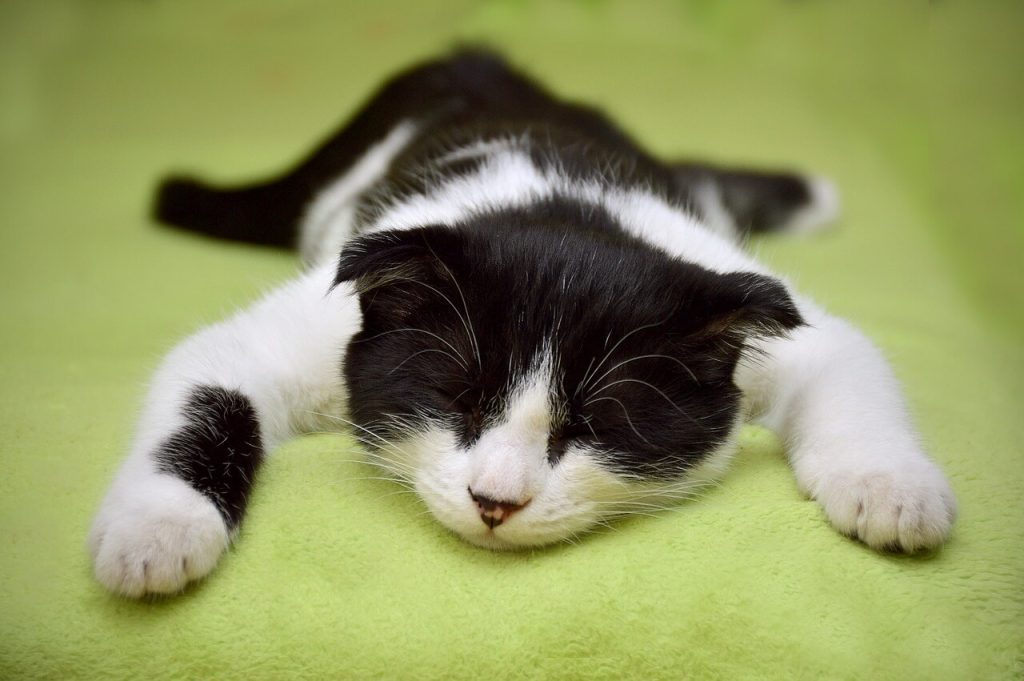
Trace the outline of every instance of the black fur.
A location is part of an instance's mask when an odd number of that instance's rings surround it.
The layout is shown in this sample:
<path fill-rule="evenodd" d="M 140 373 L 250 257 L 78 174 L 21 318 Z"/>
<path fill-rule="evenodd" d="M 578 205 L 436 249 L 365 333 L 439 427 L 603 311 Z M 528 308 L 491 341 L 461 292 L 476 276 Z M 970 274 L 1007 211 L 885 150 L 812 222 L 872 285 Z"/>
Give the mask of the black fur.
<path fill-rule="evenodd" d="M 717 191 L 724 207 L 743 236 L 752 233 L 777 231 L 787 224 L 796 211 L 806 206 L 813 199 L 806 179 L 794 173 L 718 168 L 709 164 L 681 163 L 673 167 L 676 183 L 692 192 L 698 191 L 702 185 L 712 184 Z"/>
<path fill-rule="evenodd" d="M 355 280 L 363 313 L 363 329 L 348 347 L 344 366 L 353 421 L 371 433 L 400 435 L 394 416 L 420 425 L 439 420 L 451 426 L 467 446 L 499 412 L 507 393 L 548 343 L 558 361 L 557 406 L 563 417 L 550 434 L 548 461 L 556 466 L 569 443 L 576 439 L 608 453 L 606 465 L 622 472 L 645 477 L 676 477 L 724 441 L 735 421 L 740 397 L 731 375 L 749 338 L 782 333 L 803 323 L 781 283 L 752 272 L 722 275 L 674 258 L 628 234 L 607 210 L 560 196 L 524 207 L 476 215 L 458 224 L 370 234 L 347 245 L 338 263 L 337 282 Z M 415 120 L 418 134 L 393 160 L 384 178 L 359 198 L 356 233 L 390 205 L 478 167 L 479 160 L 444 161 L 446 151 L 480 140 L 527 139 L 532 161 L 542 169 L 552 167 L 576 181 L 642 190 L 696 211 L 695 194 L 705 182 L 716 182 L 726 208 L 749 229 L 769 230 L 786 211 L 764 208 L 781 191 L 792 206 L 800 199 L 787 181 L 699 166 L 667 165 L 650 156 L 598 111 L 556 99 L 493 55 L 473 50 L 408 70 L 389 81 L 346 125 L 282 177 L 254 186 L 220 190 L 186 179 L 169 179 L 159 191 L 155 211 L 160 220 L 215 236 L 272 245 L 293 245 L 301 215 L 313 198 L 403 120 Z M 254 411 L 242 395 L 203 389 L 188 406 L 195 423 L 165 444 L 163 463 L 216 502 L 231 524 L 238 523 L 261 451 Z"/>
<path fill-rule="evenodd" d="M 667 164 L 654 159 L 598 110 L 556 99 L 541 86 L 508 67 L 499 57 L 480 50 L 467 50 L 446 59 L 415 66 L 388 81 L 355 116 L 305 158 L 281 176 L 252 185 L 224 188 L 209 186 L 193 178 L 176 176 L 162 181 L 152 212 L 159 222 L 219 238 L 283 247 L 295 246 L 299 221 L 316 194 L 338 177 L 402 120 L 415 120 L 420 129 L 416 138 L 392 163 L 386 178 L 362 197 L 358 223 L 366 224 L 391 202 L 425 190 L 432 178 L 468 172 L 476 166 L 474 161 L 437 165 L 442 151 L 467 142 L 512 136 L 529 137 L 534 158 L 542 166 L 556 164 L 571 177 L 583 179 L 612 177 L 619 186 L 641 185 L 674 203 L 702 213 L 694 194 L 708 181 L 719 187 L 725 207 L 741 231 L 772 231 L 810 198 L 805 180 L 793 174 L 721 170 L 705 164 Z"/>
<path fill-rule="evenodd" d="M 437 420 L 453 427 L 464 445 L 471 444 L 487 421 L 499 417 L 505 397 L 548 343 L 557 360 L 558 409 L 565 417 L 552 429 L 548 460 L 555 466 L 569 441 L 577 440 L 610 454 L 604 464 L 620 472 L 645 477 L 676 477 L 724 442 L 736 418 L 740 395 L 731 378 L 745 343 L 750 337 L 780 334 L 803 323 L 781 283 L 754 273 L 719 274 L 670 257 L 626 233 L 606 211 L 556 198 L 524 208 L 481 215 L 460 224 L 372 234 L 356 240 L 342 252 L 336 281 L 355 280 L 363 313 L 363 328 L 349 346 L 344 367 L 354 422 L 384 437 L 402 435 L 389 414 L 423 426 Z"/>
<path fill-rule="evenodd" d="M 180 477 L 215 504 L 230 529 L 236 529 L 243 516 L 255 475 L 264 455 L 256 412 L 248 399 L 238 392 L 217 387 L 201 386 L 193 390 L 183 411 L 187 424 L 160 446 L 155 455 L 160 470 Z"/>

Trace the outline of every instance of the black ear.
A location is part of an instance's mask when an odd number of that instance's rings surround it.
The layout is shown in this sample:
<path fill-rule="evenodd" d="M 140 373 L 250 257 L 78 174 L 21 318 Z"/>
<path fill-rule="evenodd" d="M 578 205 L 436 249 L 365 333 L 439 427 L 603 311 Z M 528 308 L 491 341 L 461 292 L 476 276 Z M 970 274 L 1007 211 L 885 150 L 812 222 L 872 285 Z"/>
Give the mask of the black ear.
<path fill-rule="evenodd" d="M 444 226 L 428 226 L 414 229 L 383 231 L 356 238 L 344 247 L 339 258 L 334 285 L 353 280 L 363 314 L 364 330 L 383 324 L 403 323 L 424 306 L 454 294 L 444 292 L 452 287 L 455 276 L 464 271 L 466 243 L 464 235 Z"/>
<path fill-rule="evenodd" d="M 689 302 L 680 313 L 689 319 L 679 320 L 687 326 L 687 338 L 694 340 L 720 340 L 725 346 L 737 346 L 747 338 L 781 336 L 805 323 L 785 286 L 776 278 L 749 272 L 738 272 L 721 274 L 704 272 L 696 291 L 692 290 Z"/>
<path fill-rule="evenodd" d="M 428 226 L 414 229 L 382 231 L 359 237 L 349 242 L 343 249 L 339 258 L 334 284 L 355 280 L 357 291 L 361 294 L 388 284 L 437 276 L 453 263 L 464 258 L 465 246 L 463 236 L 450 228 L 439 226 Z"/>

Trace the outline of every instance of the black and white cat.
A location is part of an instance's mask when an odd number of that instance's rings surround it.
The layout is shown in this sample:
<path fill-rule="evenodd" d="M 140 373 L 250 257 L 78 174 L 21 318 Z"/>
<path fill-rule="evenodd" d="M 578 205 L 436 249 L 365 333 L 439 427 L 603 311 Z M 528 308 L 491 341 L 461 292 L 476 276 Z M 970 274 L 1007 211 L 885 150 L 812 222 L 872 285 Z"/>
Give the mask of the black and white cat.
<path fill-rule="evenodd" d="M 837 197 L 825 181 L 778 173 L 756 173 L 656 161 L 595 110 L 558 101 L 490 54 L 467 52 L 411 69 L 388 82 L 351 121 L 284 177 L 249 188 L 218 190 L 184 178 L 165 182 L 157 200 L 158 219 L 223 238 L 300 248 L 307 272 L 235 316 L 198 332 L 172 351 L 154 378 L 133 448 L 100 509 L 89 540 L 97 576 L 108 589 L 129 596 L 176 591 L 211 571 L 243 519 L 247 498 L 265 454 L 303 431 L 353 428 L 371 460 L 413 486 L 436 519 L 470 542 L 499 550 L 567 539 L 617 514 L 664 506 L 720 476 L 736 448 L 736 434 L 744 419 L 755 419 L 784 437 L 800 488 L 819 502 L 835 528 L 874 547 L 911 551 L 938 545 L 949 535 L 956 501 L 941 473 L 922 451 L 893 374 L 876 348 L 849 324 L 831 316 L 743 252 L 739 244 L 750 231 L 809 229 L 834 215 Z"/>

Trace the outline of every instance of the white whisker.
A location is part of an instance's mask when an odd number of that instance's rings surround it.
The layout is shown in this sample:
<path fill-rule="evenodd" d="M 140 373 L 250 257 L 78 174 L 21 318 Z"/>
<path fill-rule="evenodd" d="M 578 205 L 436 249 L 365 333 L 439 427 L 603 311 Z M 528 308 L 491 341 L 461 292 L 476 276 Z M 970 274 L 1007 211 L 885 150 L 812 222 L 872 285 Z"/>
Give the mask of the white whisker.
<path fill-rule="evenodd" d="M 407 362 L 420 355 L 423 354 L 432 352 L 442 354 L 450 358 L 465 368 L 466 368 L 462 361 L 450 353 L 444 350 L 433 348 L 429 348 L 427 349 L 421 350 L 414 353 L 405 359 L 389 371 L 387 375 L 391 375 Z"/>
<path fill-rule="evenodd" d="M 691 377 L 696 383 L 698 380 L 694 373 L 680 360 L 672 356 L 660 354 L 650 354 L 633 357 L 620 362 L 591 381 L 594 386 L 599 385 L 602 379 L 612 373 L 617 369 L 631 362 L 646 359 L 657 358 L 670 360 L 680 365 Z"/>
<path fill-rule="evenodd" d="M 658 322 L 641 326 L 626 334 L 610 349 L 598 364 L 594 367 L 593 372 L 596 374 L 608 359 L 622 343 L 635 334 L 647 329 L 659 326 L 668 320 L 666 319 Z M 581 390 L 585 389 L 591 380 L 585 375 L 577 389 L 577 393 Z"/>
<path fill-rule="evenodd" d="M 604 400 L 610 400 L 615 402 L 620 406 L 629 425 L 633 432 L 645 442 L 652 447 L 655 447 L 635 426 L 624 404 L 616 398 L 609 396 L 602 397 L 596 398 L 590 400 L 586 403 L 587 405 Z"/>
<path fill-rule="evenodd" d="M 461 360 L 460 363 L 468 371 L 468 365 L 456 347 L 451 343 L 435 333 L 422 329 L 407 327 L 405 328 L 394 329 L 382 332 L 371 337 L 354 342 L 360 343 L 375 339 L 385 335 L 402 332 L 416 332 L 428 335 L 440 341 L 450 348 Z"/>
<path fill-rule="evenodd" d="M 656 392 L 674 407 L 678 412 L 696 425 L 703 427 L 696 419 L 681 408 L 666 394 L 660 389 L 648 382 L 639 379 L 631 378 L 623 378 L 607 384 L 592 393 L 592 395 L 596 395 L 616 385 L 627 383 L 636 383 L 647 387 Z M 592 398 L 583 404 L 585 406 L 596 400 Z"/>

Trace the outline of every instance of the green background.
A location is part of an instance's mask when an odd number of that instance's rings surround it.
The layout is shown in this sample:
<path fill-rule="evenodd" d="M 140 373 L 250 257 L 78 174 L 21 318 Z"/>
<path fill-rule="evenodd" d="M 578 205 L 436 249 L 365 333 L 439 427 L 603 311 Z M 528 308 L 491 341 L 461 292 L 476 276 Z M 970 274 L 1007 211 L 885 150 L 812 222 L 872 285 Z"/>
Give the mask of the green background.
<path fill-rule="evenodd" d="M 1024 358 L 1024 125 L 1024 6 L 1018 3 L 662 2 L 343 2 L 185 1 L 34 2 L 7 0 L 0 4 L 0 581 L 0 678 L 202 678 L 797 678 L 1004 679 L 1024 676 Z M 624 521 L 573 546 L 496 555 L 465 545 L 424 514 L 419 501 L 372 477 L 347 436 L 321 434 L 290 444 L 266 465 L 240 542 L 206 582 L 175 599 L 140 604 L 109 597 L 92 579 L 83 543 L 92 515 L 126 448 L 148 375 L 175 341 L 287 278 L 297 267 L 293 255 L 210 241 L 154 228 L 146 213 L 155 179 L 170 169 L 192 169 L 226 182 L 272 173 L 298 156 L 395 69 L 444 50 L 460 39 L 490 43 L 564 94 L 600 104 L 659 155 L 811 168 L 835 179 L 844 195 L 844 219 L 836 231 L 819 237 L 756 242 L 758 254 L 833 311 L 854 320 L 882 345 L 903 381 L 928 448 L 949 474 L 962 508 L 953 538 L 940 553 L 910 558 L 876 554 L 830 531 L 816 505 L 799 496 L 774 436 L 749 428 L 738 463 L 720 488 L 674 512 Z"/>

